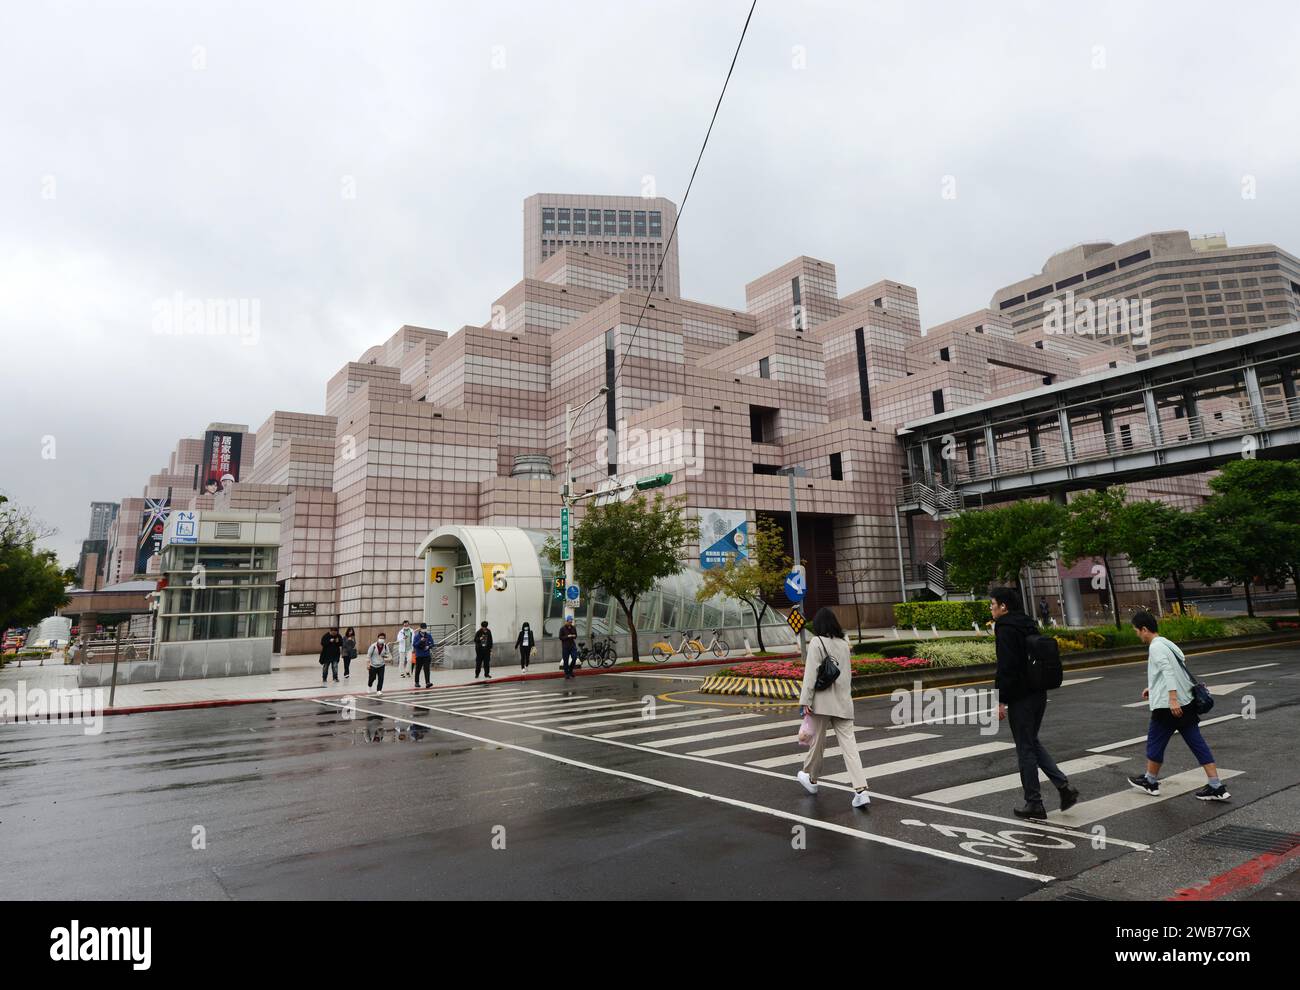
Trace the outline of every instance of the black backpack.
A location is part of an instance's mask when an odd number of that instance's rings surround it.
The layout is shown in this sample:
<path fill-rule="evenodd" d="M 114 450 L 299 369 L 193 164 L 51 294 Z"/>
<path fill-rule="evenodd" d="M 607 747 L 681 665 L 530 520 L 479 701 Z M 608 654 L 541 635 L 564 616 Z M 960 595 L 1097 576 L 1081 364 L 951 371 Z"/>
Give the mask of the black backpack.
<path fill-rule="evenodd" d="M 1026 683 L 1030 691 L 1035 692 L 1057 688 L 1062 684 L 1063 674 L 1059 645 L 1054 637 L 1033 633 L 1026 637 L 1027 660 L 1026 673 Z"/>

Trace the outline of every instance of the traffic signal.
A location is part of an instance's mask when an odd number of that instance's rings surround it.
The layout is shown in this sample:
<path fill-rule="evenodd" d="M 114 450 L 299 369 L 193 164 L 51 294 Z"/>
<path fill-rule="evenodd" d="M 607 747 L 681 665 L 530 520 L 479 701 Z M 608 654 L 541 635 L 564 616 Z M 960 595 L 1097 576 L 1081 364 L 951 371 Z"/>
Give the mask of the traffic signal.
<path fill-rule="evenodd" d="M 635 483 L 636 489 L 641 491 L 665 486 L 671 483 L 673 476 L 671 473 L 662 473 L 644 478 L 638 478 Z"/>

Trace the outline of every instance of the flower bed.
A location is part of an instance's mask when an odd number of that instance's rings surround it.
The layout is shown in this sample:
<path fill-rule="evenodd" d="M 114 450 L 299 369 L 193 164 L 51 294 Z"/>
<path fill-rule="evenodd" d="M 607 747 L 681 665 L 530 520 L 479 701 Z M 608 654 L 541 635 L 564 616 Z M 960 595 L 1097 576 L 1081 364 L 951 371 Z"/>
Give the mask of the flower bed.
<path fill-rule="evenodd" d="M 720 676 L 748 677 L 802 680 L 805 667 L 800 660 L 777 662 L 754 661 L 737 664 L 720 672 Z M 852 675 L 857 676 L 865 674 L 890 672 L 930 667 L 929 661 L 903 656 L 871 660 L 856 659 L 852 660 Z"/>

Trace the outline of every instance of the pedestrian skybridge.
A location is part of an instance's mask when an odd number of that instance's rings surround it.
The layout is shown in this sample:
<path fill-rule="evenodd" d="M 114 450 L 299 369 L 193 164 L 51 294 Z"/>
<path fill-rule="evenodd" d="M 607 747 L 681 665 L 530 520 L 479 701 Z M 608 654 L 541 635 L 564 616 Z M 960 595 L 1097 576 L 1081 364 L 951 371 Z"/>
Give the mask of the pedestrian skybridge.
<path fill-rule="evenodd" d="M 906 512 L 930 508 L 917 492 L 947 493 L 938 503 L 966 507 L 974 500 L 995 501 L 1199 472 L 1240 457 L 1300 456 L 1300 400 L 1297 396 L 1297 378 L 1300 373 L 1300 324 L 1294 323 L 959 409 L 908 423 L 898 432 L 907 454 L 909 481 L 898 493 L 899 506 Z"/>

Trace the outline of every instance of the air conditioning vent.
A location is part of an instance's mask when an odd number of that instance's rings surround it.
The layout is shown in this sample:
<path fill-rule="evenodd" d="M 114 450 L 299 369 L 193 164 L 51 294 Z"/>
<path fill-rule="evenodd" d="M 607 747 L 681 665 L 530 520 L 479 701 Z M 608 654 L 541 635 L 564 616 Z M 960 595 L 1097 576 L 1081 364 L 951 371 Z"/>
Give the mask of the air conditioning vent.
<path fill-rule="evenodd" d="M 240 538 L 241 532 L 241 526 L 239 522 L 235 521 L 217 521 L 215 529 L 215 538 L 225 540 L 236 540 Z"/>

